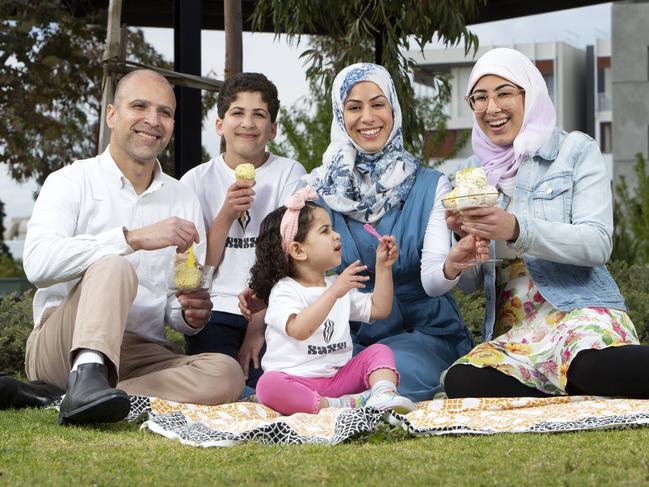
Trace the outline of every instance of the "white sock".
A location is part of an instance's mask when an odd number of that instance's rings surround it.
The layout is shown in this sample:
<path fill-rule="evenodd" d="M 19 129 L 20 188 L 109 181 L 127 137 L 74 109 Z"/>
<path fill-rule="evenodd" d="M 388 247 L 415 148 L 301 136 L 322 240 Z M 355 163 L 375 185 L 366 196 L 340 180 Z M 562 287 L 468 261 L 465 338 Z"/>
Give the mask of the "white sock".
<path fill-rule="evenodd" d="M 385 393 L 397 395 L 397 386 L 392 382 L 388 380 L 380 380 L 375 383 L 372 387 L 371 391 L 371 395 L 374 395 L 378 393 Z"/>
<path fill-rule="evenodd" d="M 90 349 L 79 349 L 73 364 L 72 371 L 76 371 L 79 365 L 89 363 L 93 363 L 104 364 L 104 355 L 97 351 Z"/>
<path fill-rule="evenodd" d="M 344 395 L 336 398 L 324 397 L 328 403 L 328 407 L 339 407 L 359 408 L 364 406 L 365 401 L 369 395 L 367 391 L 362 391 L 364 392 L 354 394 L 350 394 Z"/>

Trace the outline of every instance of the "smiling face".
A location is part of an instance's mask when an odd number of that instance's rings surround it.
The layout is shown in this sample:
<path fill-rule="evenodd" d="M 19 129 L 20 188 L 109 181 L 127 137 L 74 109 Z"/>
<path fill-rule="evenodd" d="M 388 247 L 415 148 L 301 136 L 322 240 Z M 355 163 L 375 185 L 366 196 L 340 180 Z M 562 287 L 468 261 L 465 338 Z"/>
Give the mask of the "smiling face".
<path fill-rule="evenodd" d="M 304 240 L 299 244 L 309 266 L 312 270 L 323 273 L 338 266 L 341 262 L 342 254 L 342 246 L 339 234 L 333 230 L 331 220 L 328 213 L 321 206 L 313 209 L 311 224 Z"/>
<path fill-rule="evenodd" d="M 513 97 L 513 106 L 506 109 L 501 109 L 494 100 L 498 99 L 497 92 L 519 88 L 511 82 L 501 77 L 493 75 L 486 75 L 479 79 L 473 89 L 471 94 L 483 94 L 489 97 L 488 106 L 485 112 L 475 114 L 477 123 L 493 144 L 500 146 L 506 146 L 511 145 L 521 129 L 524 120 L 525 98 L 523 92 Z"/>
<path fill-rule="evenodd" d="M 344 124 L 348 134 L 357 145 L 366 153 L 375 153 L 383 149 L 387 142 L 393 127 L 393 117 L 392 110 L 382 90 L 374 82 L 365 81 L 357 83 L 353 86 L 344 102 L 343 109 Z"/>
<path fill-rule="evenodd" d="M 227 163 L 233 167 L 240 163 L 249 162 L 257 167 L 266 161 L 265 149 L 267 142 L 275 137 L 277 124 L 272 122 L 267 103 L 263 101 L 261 93 L 243 91 L 238 93 L 226 111 L 222 119 L 217 119 L 216 130 L 218 135 L 225 138 L 226 144 L 225 158 Z"/>
<path fill-rule="evenodd" d="M 168 82 L 162 76 L 150 71 L 138 71 L 132 73 L 120 83 L 116 93 L 114 103 L 107 108 L 107 123 L 111 130 L 110 147 L 114 160 L 124 163 L 133 162 L 140 164 L 152 163 L 168 144 L 174 128 L 175 96 Z"/>

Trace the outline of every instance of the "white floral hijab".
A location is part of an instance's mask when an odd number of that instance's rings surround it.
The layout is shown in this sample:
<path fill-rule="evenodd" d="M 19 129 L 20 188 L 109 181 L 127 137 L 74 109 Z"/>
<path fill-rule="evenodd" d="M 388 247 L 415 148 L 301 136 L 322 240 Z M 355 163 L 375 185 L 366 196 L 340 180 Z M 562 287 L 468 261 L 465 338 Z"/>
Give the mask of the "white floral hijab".
<path fill-rule="evenodd" d="M 387 70 L 379 65 L 367 63 L 357 63 L 344 68 L 336 77 L 333 84 L 332 93 L 333 120 L 331 130 L 331 141 L 323 157 L 323 164 L 304 177 L 305 181 L 313 187 L 330 208 L 358 221 L 373 223 L 377 221 L 390 209 L 404 202 L 415 180 L 415 174 L 419 166 L 419 161 L 403 147 L 401 111 L 393 82 Z M 343 103 L 354 85 L 363 81 L 371 81 L 380 87 L 387 99 L 393 113 L 393 127 L 386 144 L 378 153 L 365 153 L 351 138 L 346 130 L 343 118 Z"/>

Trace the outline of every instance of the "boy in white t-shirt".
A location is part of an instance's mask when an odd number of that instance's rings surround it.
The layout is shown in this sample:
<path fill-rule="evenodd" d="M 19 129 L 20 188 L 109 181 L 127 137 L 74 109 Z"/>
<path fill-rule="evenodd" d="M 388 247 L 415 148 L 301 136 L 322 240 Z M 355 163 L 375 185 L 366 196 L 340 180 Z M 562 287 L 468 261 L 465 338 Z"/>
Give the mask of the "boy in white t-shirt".
<path fill-rule="evenodd" d="M 219 156 L 187 172 L 180 180 L 193 189 L 199 200 L 208 234 L 208 251 L 207 262 L 217 267 L 210 293 L 213 305 L 211 320 L 199 334 L 185 337 L 187 354 L 217 352 L 238 358 L 248 378 L 248 385 L 254 387 L 261 372 L 259 365 L 259 352 L 263 344 L 248 344 L 245 353 L 240 353 L 246 334 L 248 324 L 238 308 L 238 294 L 247 287 L 251 268 L 255 261 L 255 244 L 261 222 L 266 215 L 282 205 L 283 201 L 304 184 L 299 180 L 306 172 L 299 162 L 266 152 L 266 144 L 276 136 L 279 103 L 276 86 L 261 73 L 240 73 L 226 79 L 218 98 L 216 133 L 225 140 L 226 151 Z M 235 168 L 241 163 L 252 163 L 256 169 L 255 181 L 235 179 Z M 263 316 L 255 316 L 249 326 L 263 326 Z"/>

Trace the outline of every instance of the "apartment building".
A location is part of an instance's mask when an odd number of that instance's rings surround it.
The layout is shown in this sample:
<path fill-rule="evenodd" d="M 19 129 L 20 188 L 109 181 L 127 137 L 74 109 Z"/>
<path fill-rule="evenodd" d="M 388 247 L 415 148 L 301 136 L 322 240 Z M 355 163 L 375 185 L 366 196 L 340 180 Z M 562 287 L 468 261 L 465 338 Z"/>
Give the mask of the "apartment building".
<path fill-rule="evenodd" d="M 612 89 L 612 135 L 611 139 L 614 164 L 614 174 L 615 180 L 623 174 L 633 188 L 635 180 L 634 168 L 637 153 L 642 153 L 646 159 L 649 153 L 649 27 L 649 3 L 644 1 L 613 2 L 612 9 L 611 83 Z"/>

